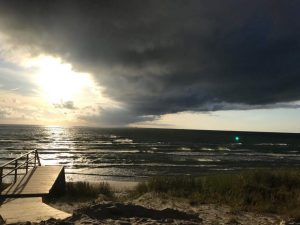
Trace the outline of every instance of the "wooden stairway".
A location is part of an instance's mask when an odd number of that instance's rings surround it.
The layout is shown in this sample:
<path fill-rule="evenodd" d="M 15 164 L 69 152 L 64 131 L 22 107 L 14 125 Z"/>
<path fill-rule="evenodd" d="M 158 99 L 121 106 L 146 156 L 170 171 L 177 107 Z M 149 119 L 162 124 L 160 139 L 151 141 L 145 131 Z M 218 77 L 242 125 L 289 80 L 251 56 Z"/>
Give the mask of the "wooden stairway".
<path fill-rule="evenodd" d="M 54 188 L 58 189 L 58 186 L 63 186 L 64 180 L 64 166 L 39 166 L 33 168 L 26 174 L 1 192 L 1 196 L 6 198 L 17 197 L 40 197 L 48 195 Z M 62 189 L 62 187 L 59 188 Z"/>
<path fill-rule="evenodd" d="M 71 215 L 62 211 L 56 209 L 42 202 L 42 197 L 35 197 L 33 198 L 23 198 L 7 199 L 4 203 L 0 208 L 0 214 L 4 220 L 6 224 L 24 223 L 28 221 L 33 222 L 40 222 L 44 220 L 47 220 L 51 218 L 60 219 L 64 219 L 71 216 Z"/>
<path fill-rule="evenodd" d="M 65 183 L 65 175 L 63 166 L 41 166 L 39 156 L 37 151 L 33 150 L 5 164 L 0 167 L 0 185 L 6 176 L 14 175 L 14 182 L 0 193 L 0 198 L 4 200 L 0 208 L 0 214 L 6 222 L 6 224 L 29 221 L 34 222 L 39 222 L 51 218 L 62 219 L 71 216 L 71 215 L 51 207 L 42 202 L 42 197 L 49 195 L 49 194 L 64 191 Z M 25 170 L 25 174 L 18 178 L 18 170 Z M 5 174 L 3 174 L 5 170 L 9 170 L 10 168 L 11 170 Z M 15 167 L 10 167 L 12 163 Z M 30 157 L 30 155 L 34 155 L 34 157 Z"/>

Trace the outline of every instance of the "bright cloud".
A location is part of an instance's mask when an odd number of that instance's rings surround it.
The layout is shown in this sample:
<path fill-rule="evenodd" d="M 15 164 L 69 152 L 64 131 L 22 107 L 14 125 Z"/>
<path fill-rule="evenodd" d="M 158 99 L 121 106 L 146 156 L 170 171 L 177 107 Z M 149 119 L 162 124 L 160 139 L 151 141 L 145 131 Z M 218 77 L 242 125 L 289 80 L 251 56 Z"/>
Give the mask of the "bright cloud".
<path fill-rule="evenodd" d="M 99 115 L 100 111 L 107 107 L 112 108 L 121 106 L 116 102 L 111 100 L 102 94 L 103 90 L 93 79 L 90 74 L 81 72 L 74 71 L 71 64 L 62 62 L 62 60 L 48 55 L 41 55 L 37 57 L 24 57 L 17 63 L 11 59 L 12 52 L 8 51 L 2 55 L 2 65 L 0 65 L 0 70 L 1 74 L 0 79 L 1 90 L 0 107 L 0 123 L 18 123 L 41 124 L 48 124 L 67 125 L 71 124 L 88 125 L 94 125 L 81 119 L 85 116 Z"/>

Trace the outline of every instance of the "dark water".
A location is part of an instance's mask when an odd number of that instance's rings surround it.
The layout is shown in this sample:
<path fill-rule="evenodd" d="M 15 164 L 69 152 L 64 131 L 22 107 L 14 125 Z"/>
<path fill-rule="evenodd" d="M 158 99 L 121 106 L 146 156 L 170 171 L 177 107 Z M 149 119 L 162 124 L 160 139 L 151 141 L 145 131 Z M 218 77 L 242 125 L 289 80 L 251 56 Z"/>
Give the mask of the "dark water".
<path fill-rule="evenodd" d="M 120 180 L 130 180 L 141 179 L 156 175 L 199 175 L 205 173 L 236 170 L 247 168 L 274 167 L 300 167 L 300 134 L 263 133 L 237 132 L 200 131 L 184 130 L 146 129 L 109 129 L 74 127 L 69 128 L 61 127 L 19 126 L 4 126 L 0 127 L 0 164 L 10 160 L 31 149 L 38 149 L 43 165 L 49 165 L 58 164 L 66 166 L 67 180 L 81 180 L 96 181 L 101 179 Z M 237 135 L 239 140 L 234 140 Z"/>

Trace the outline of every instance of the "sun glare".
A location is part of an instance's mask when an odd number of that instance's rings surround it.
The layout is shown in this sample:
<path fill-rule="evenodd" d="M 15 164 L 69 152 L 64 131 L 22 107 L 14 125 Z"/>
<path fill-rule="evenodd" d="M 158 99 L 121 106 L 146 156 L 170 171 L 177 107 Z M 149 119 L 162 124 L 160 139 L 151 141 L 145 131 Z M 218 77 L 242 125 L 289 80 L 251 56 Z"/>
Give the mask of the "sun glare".
<path fill-rule="evenodd" d="M 48 56 L 43 56 L 36 59 L 30 61 L 30 66 L 34 66 L 38 69 L 37 74 L 36 81 L 41 90 L 40 90 L 46 99 L 52 103 L 58 103 L 62 102 L 71 101 L 85 88 L 91 85 L 93 82 L 91 79 L 89 74 L 85 73 L 79 73 L 72 70 L 72 66 L 69 64 L 63 63 L 60 59 Z"/>

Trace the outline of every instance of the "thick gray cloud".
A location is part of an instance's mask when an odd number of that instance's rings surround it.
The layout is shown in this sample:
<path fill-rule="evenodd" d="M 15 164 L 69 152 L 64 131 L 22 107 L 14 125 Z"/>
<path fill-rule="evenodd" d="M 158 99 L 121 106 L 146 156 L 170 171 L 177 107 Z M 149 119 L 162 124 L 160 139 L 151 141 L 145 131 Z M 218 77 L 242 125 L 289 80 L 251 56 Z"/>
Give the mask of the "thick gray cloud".
<path fill-rule="evenodd" d="M 79 118 L 80 119 L 96 124 L 100 124 L 103 126 L 108 126 L 106 127 L 115 126 L 125 126 L 131 123 L 137 122 L 150 121 L 157 119 L 158 119 L 158 116 L 148 116 L 142 115 L 138 112 L 135 112 L 124 109 L 109 108 L 105 109 L 102 108 L 100 111 L 100 114 L 95 114 L 91 115 L 87 114 L 80 115 Z"/>
<path fill-rule="evenodd" d="M 156 116 L 168 113 L 184 111 L 204 111 L 211 110 L 256 108 L 277 106 L 281 103 L 300 100 L 300 69 L 299 65 L 300 53 L 300 2 L 296 0 L 283 1 L 275 0 L 184 1 L 30 1 L 9 1 L 0 2 L 0 30 L 10 36 L 11 42 L 31 49 L 32 54 L 44 52 L 58 56 L 73 64 L 76 69 L 91 72 L 100 84 L 106 88 L 106 95 L 125 104 L 127 115 L 116 112 L 116 116 L 124 116 L 126 122 L 139 121 L 149 115 Z M 115 115 L 110 112 L 107 117 Z"/>

